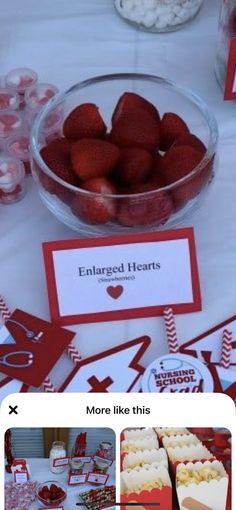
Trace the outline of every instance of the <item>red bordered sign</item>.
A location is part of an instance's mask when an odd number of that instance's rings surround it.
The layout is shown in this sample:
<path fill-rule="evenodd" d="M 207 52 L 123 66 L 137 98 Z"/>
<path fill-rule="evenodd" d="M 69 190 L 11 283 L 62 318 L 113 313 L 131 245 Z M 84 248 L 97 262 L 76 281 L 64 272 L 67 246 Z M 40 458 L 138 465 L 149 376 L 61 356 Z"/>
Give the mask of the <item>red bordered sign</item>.
<path fill-rule="evenodd" d="M 90 483 L 100 485 L 105 485 L 109 477 L 109 474 L 104 474 L 93 472 L 89 472 L 87 475 L 87 482 Z"/>

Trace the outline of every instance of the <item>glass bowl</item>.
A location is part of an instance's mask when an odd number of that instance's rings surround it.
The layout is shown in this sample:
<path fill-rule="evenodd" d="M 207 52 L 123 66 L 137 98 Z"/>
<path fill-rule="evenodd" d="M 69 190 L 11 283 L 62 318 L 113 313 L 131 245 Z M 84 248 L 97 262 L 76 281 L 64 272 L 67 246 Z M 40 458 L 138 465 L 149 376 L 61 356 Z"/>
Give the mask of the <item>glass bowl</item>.
<path fill-rule="evenodd" d="M 59 505 L 66 499 L 67 495 L 67 490 L 64 484 L 55 480 L 48 480 L 38 485 L 37 490 L 37 497 L 40 502 L 41 503 L 46 507 L 50 508 L 51 507 L 55 507 Z M 49 498 L 45 499 L 38 494 L 44 489 L 42 488 L 47 486 L 50 489 L 51 485 L 55 485 L 60 488 L 64 491 L 64 495 L 56 499 L 49 500 Z"/>
<path fill-rule="evenodd" d="M 97 77 L 78 83 L 65 92 L 56 95 L 44 108 L 36 118 L 31 134 L 32 174 L 37 184 L 40 196 L 44 204 L 60 221 L 79 233 L 83 237 L 152 231 L 175 227 L 182 223 L 200 205 L 208 190 L 215 174 L 216 152 L 218 137 L 218 129 L 216 121 L 205 102 L 189 90 L 171 81 L 153 75 L 124 73 Z M 186 176 L 173 183 L 154 190 L 129 194 L 93 193 L 70 184 L 58 177 L 45 163 L 40 154 L 41 148 L 47 144 L 44 127 L 45 121 L 51 114 L 59 109 L 63 114 L 64 120 L 74 108 L 83 103 L 95 103 L 99 108 L 101 114 L 109 130 L 111 125 L 111 116 L 117 102 L 121 95 L 127 91 L 137 93 L 154 104 L 162 116 L 165 112 L 173 112 L 181 116 L 187 124 L 191 132 L 200 138 L 207 150 L 198 165 Z M 101 202 L 112 213 L 106 223 L 93 215 L 93 219 L 88 219 L 84 213 L 84 208 L 95 209 Z M 54 137 L 58 137 L 58 127 Z M 61 128 L 61 134 L 63 125 L 62 119 Z"/>

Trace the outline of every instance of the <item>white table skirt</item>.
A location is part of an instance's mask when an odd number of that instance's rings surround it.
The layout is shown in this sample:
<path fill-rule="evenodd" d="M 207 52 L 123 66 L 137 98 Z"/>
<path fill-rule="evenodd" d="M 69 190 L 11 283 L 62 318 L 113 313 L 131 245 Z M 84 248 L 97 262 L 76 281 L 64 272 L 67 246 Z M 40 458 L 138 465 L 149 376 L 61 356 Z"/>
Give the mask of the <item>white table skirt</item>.
<path fill-rule="evenodd" d="M 235 198 L 236 182 L 235 162 L 236 158 L 236 140 L 235 104 L 223 102 L 222 94 L 214 75 L 214 64 L 217 34 L 217 25 L 220 0 L 207 0 L 198 16 L 179 31 L 167 34 L 152 34 L 136 31 L 117 16 L 111 0 L 56 0 L 41 0 L 37 2 L 30 0 L 12 0 L 5 3 L 0 22 L 1 39 L 0 58 L 2 75 L 13 67 L 26 66 L 35 68 L 41 80 L 54 83 L 62 90 L 79 80 L 99 74 L 123 71 L 152 73 L 170 78 L 191 88 L 207 102 L 218 120 L 220 129 L 219 166 L 215 181 L 204 204 L 183 226 L 194 226 L 196 239 L 200 274 L 203 308 L 202 312 L 177 316 L 178 337 L 182 343 L 192 338 L 235 313 L 236 305 L 236 237 L 235 232 L 236 202 Z M 29 177 L 27 195 L 21 202 L 10 206 L 0 206 L 0 291 L 6 298 L 11 309 L 18 307 L 49 320 L 49 310 L 41 245 L 43 241 L 69 239 L 76 237 L 75 233 L 58 222 L 41 203 L 34 184 Z M 76 342 L 84 358 L 144 334 L 151 335 L 152 344 L 142 359 L 146 367 L 157 356 L 167 352 L 163 323 L 163 318 L 153 318 L 84 325 L 70 328 L 77 331 Z M 55 385 L 61 383 L 73 367 L 70 361 L 65 355 L 50 374 Z"/>
<path fill-rule="evenodd" d="M 62 504 L 65 510 L 76 510 L 76 508 L 82 508 L 82 510 L 86 510 L 86 507 L 76 507 L 76 502 L 80 503 L 83 501 L 79 498 L 79 494 L 88 490 L 102 487 L 90 484 L 86 484 L 74 486 L 67 486 L 68 476 L 68 467 L 62 474 L 56 475 L 51 472 L 49 468 L 49 459 L 33 458 L 27 460 L 30 470 L 30 480 L 37 481 L 41 483 L 48 480 L 54 480 L 58 482 L 62 482 L 67 488 L 67 497 Z M 113 461 L 113 465 L 109 469 L 109 478 L 106 485 L 115 485 L 115 464 Z M 30 507 L 30 510 L 37 510 L 43 506 L 37 499 Z M 5 481 L 7 482 L 12 481 L 12 475 L 6 473 Z M 91 463 L 87 466 L 91 468 Z M 88 471 L 88 468 L 85 469 Z"/>

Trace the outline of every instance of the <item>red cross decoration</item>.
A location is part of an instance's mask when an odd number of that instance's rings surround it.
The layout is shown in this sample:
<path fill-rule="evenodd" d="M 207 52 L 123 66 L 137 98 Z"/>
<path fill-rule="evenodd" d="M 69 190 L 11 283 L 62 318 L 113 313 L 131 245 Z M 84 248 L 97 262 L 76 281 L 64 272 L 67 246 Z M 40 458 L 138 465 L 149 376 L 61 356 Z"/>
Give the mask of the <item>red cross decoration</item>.
<path fill-rule="evenodd" d="M 88 379 L 88 383 L 90 384 L 92 389 L 88 391 L 89 393 L 96 392 L 104 392 L 108 393 L 107 387 L 108 388 L 113 382 L 113 380 L 109 376 L 104 379 L 101 381 L 100 382 L 96 376 L 93 376 Z"/>

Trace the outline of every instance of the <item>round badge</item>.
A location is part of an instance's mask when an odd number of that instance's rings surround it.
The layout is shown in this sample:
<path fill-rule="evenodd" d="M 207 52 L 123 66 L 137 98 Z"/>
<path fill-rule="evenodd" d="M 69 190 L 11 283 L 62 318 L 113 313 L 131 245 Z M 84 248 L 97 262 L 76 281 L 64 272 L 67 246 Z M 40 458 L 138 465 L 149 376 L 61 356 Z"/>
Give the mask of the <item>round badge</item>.
<path fill-rule="evenodd" d="M 214 383 L 213 378 L 208 368 L 196 358 L 187 355 L 177 354 L 170 354 L 159 358 L 149 365 L 144 374 L 142 380 L 142 392 L 177 393 L 195 393 L 214 392 Z"/>

